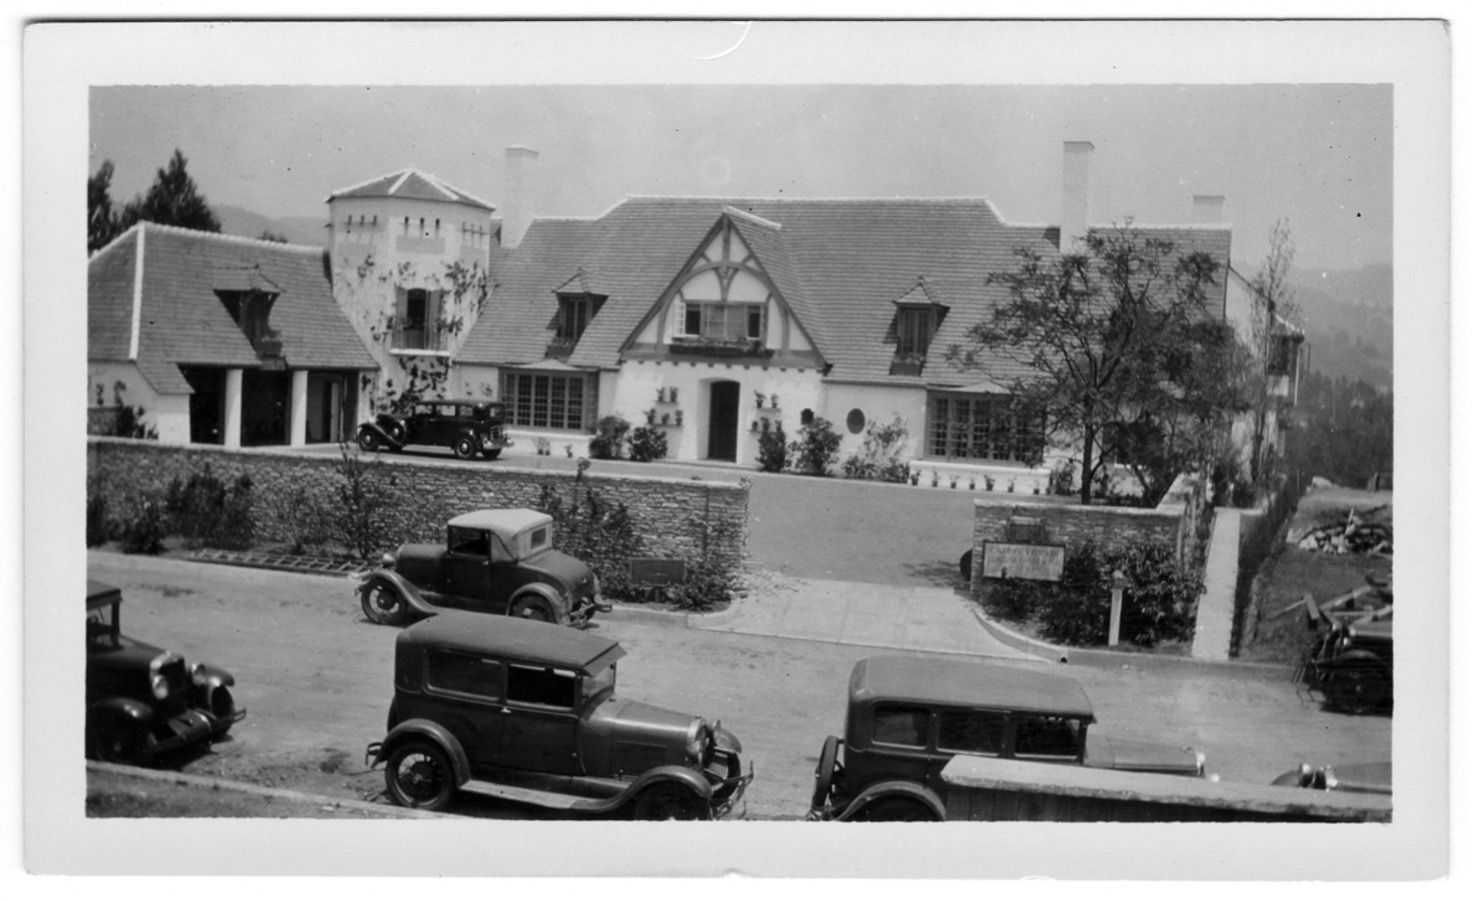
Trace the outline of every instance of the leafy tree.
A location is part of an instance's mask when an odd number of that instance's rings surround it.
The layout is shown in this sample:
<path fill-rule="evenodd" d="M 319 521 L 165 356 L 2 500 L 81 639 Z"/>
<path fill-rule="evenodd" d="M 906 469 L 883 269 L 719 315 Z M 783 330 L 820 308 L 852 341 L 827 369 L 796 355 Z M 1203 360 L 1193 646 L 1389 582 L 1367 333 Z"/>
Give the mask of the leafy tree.
<path fill-rule="evenodd" d="M 166 168 L 158 170 L 155 179 L 146 194 L 136 197 L 125 205 L 120 217 L 119 231 L 125 230 L 140 220 L 208 232 L 219 232 L 222 226 L 186 170 L 187 160 L 180 149 L 176 149 Z"/>
<path fill-rule="evenodd" d="M 1207 253 L 1181 250 L 1170 240 L 1137 232 L 1127 225 L 1089 234 L 1083 251 L 1046 257 L 1030 247 L 1017 248 L 1015 269 L 989 274 L 987 283 L 1004 287 L 1008 298 L 969 331 L 965 345 L 953 345 L 946 356 L 954 363 L 982 371 L 1012 394 L 1021 418 L 1039 422 L 1048 438 L 1077 443 L 1081 450 L 1081 503 L 1090 504 L 1103 462 L 1111 457 L 1130 461 L 1146 489 L 1146 503 L 1154 502 L 1179 470 L 1206 464 L 1206 450 L 1223 430 L 1221 422 L 1243 407 L 1238 366 L 1243 355 L 1234 334 L 1211 312 L 1209 298 L 1222 266 Z"/>
<path fill-rule="evenodd" d="M 258 237 L 259 240 L 285 244 L 290 243 L 290 240 L 285 236 L 267 229 L 262 231 Z"/>
<path fill-rule="evenodd" d="M 1297 423 L 1293 440 L 1288 443 L 1286 456 L 1289 467 L 1310 476 L 1321 476 L 1341 484 L 1363 486 L 1374 472 L 1392 472 L 1394 456 L 1394 399 L 1391 393 L 1361 380 L 1351 381 L 1343 377 L 1331 378 L 1316 372 L 1308 372 L 1300 383 L 1298 402 L 1293 415 Z"/>
<path fill-rule="evenodd" d="M 114 173 L 114 164 L 109 160 L 104 160 L 96 173 L 88 179 L 87 190 L 88 197 L 87 246 L 89 254 L 101 249 L 113 240 L 121 230 L 117 214 L 113 209 L 110 194 L 111 181 Z"/>

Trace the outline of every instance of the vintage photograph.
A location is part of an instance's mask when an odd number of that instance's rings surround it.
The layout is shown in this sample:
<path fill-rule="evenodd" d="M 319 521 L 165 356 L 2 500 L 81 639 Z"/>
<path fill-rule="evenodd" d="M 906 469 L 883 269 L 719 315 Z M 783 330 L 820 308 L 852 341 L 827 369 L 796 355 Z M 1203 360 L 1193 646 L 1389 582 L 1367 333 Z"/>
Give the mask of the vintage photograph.
<path fill-rule="evenodd" d="M 65 652 L 65 677 L 26 713 L 26 858 L 36 872 L 328 875 L 747 875 L 1121 878 L 1426 878 L 1446 871 L 1447 660 L 1446 541 L 1447 378 L 1448 40 L 1431 22 L 580 22 L 415 23 L 153 23 L 32 26 L 27 95 L 27 148 L 57 136 L 61 164 L 27 156 L 28 218 L 58 240 L 26 248 L 26 498 L 64 497 L 26 537 L 27 685 L 50 647 Z M 128 851 L 204 822 L 241 843 L 175 862 Z M 1332 828 L 1375 850 L 1334 864 L 1283 851 Z M 1415 662 L 1394 662 L 1396 576 L 1413 601 L 1400 629 Z M 1395 467 L 1396 435 L 1413 428 L 1426 465 Z M 390 857 L 340 840 L 367 830 L 396 837 Z M 46 330 L 85 324 L 85 339 L 52 353 Z M 76 834 L 105 838 L 91 861 L 65 846 Z M 85 592 L 85 658 L 69 604 Z M 1252 862 L 1205 851 L 1222 834 Z M 1095 849 L 1059 857 L 1046 836 Z M 61 61 L 104 46 L 75 72 Z"/>

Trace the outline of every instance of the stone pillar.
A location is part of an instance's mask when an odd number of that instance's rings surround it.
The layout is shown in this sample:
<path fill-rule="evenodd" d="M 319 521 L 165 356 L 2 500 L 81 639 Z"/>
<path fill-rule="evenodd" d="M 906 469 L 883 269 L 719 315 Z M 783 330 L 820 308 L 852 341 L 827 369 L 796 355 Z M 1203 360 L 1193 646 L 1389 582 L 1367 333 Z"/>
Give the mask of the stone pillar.
<path fill-rule="evenodd" d="M 243 369 L 229 369 L 226 373 L 225 385 L 223 434 L 222 438 L 223 446 L 230 448 L 239 448 L 241 444 L 243 393 Z"/>
<path fill-rule="evenodd" d="M 291 377 L 290 400 L 290 424 L 288 440 L 289 446 L 299 447 L 306 445 L 306 432 L 308 405 L 308 370 L 294 370 Z"/>

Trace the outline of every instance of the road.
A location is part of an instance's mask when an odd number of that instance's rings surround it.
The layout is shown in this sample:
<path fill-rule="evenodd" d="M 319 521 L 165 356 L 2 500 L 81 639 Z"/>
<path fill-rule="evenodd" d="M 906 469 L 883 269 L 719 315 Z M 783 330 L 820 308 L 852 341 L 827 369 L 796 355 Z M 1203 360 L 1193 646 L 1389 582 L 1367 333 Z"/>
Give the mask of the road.
<path fill-rule="evenodd" d="M 297 575 L 92 551 L 88 555 L 88 575 L 124 589 L 124 633 L 228 668 L 238 678 L 237 697 L 250 714 L 215 751 L 170 762 L 182 771 L 358 800 L 379 798 L 383 777 L 363 766 L 363 748 L 382 737 L 391 688 L 394 629 L 369 625 L 362 617 L 350 582 L 343 578 Z M 847 675 L 856 660 L 881 652 L 867 646 L 703 630 L 614 611 L 596 627 L 621 641 L 630 654 L 619 666 L 619 693 L 628 697 L 721 721 L 739 737 L 758 775 L 746 797 L 745 818 L 801 819 L 810 796 L 815 759 L 825 736 L 841 730 Z M 1303 760 L 1322 762 L 1390 759 L 1391 722 L 1388 717 L 1346 717 L 1301 698 L 1286 680 L 1223 675 L 1217 669 L 1197 674 L 1071 667 L 1094 702 L 1101 732 L 1120 739 L 1175 741 L 1207 750 L 1209 768 L 1225 779 L 1263 784 Z M 462 806 L 462 811 L 491 816 L 535 817 L 525 809 Z"/>

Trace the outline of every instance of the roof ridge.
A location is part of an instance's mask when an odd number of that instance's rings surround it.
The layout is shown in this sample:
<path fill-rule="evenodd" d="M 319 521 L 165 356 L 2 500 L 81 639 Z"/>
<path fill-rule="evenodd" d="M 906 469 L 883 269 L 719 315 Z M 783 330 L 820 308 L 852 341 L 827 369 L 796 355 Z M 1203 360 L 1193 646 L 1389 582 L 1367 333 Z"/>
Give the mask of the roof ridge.
<path fill-rule="evenodd" d="M 323 248 L 311 245 L 305 245 L 255 238 L 251 238 L 219 232 L 210 232 L 144 220 L 140 220 L 133 228 L 146 225 L 152 229 L 183 235 L 205 238 L 227 242 L 245 244 L 306 253 L 319 254 L 327 252 Z"/>
<path fill-rule="evenodd" d="M 350 186 L 333 190 L 329 194 L 325 202 L 329 202 L 338 197 L 388 179 L 393 179 L 393 183 L 385 191 L 385 195 L 393 195 L 410 176 L 416 176 L 447 197 L 449 202 L 471 201 L 493 211 L 498 208 L 495 205 L 469 192 L 455 186 L 435 175 L 411 165 L 395 171 L 376 176 Z"/>
<path fill-rule="evenodd" d="M 721 202 L 728 205 L 738 202 L 809 203 L 853 203 L 858 202 L 881 203 L 911 203 L 916 202 L 958 204 L 972 204 L 980 202 L 993 206 L 988 195 L 979 195 L 943 197 L 903 196 L 880 197 L 874 196 L 826 197 L 786 197 L 714 195 L 670 195 L 632 194 L 626 195 L 625 200 L 684 200 L 704 202 Z"/>
<path fill-rule="evenodd" d="M 97 259 L 112 249 L 124 239 L 134 232 L 139 230 L 142 220 L 130 226 L 121 233 L 115 236 L 103 246 L 92 252 L 88 259 L 90 264 L 90 262 Z"/>

